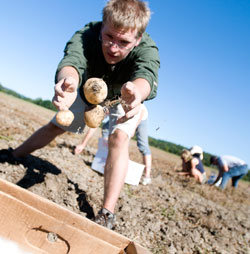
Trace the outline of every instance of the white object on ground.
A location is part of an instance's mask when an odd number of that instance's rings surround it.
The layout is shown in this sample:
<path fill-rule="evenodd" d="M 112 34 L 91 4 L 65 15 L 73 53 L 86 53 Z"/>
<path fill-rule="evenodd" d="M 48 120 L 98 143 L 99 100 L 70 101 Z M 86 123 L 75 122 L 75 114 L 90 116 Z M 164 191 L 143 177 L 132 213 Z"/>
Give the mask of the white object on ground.
<path fill-rule="evenodd" d="M 91 168 L 96 171 L 103 174 L 107 156 L 108 154 L 108 141 L 102 138 L 99 138 L 98 145 L 98 150 L 92 163 Z M 132 185 L 138 185 L 140 181 L 144 169 L 144 165 L 130 160 L 129 161 L 128 171 L 125 179 L 125 183 Z"/>

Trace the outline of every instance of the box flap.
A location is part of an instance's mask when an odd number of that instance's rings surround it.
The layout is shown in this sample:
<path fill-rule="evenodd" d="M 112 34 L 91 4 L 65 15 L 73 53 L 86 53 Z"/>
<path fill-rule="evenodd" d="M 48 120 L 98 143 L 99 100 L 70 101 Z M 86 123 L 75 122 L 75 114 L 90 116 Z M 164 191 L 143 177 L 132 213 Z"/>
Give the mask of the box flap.
<path fill-rule="evenodd" d="M 134 242 L 131 242 L 126 249 L 126 253 L 129 254 L 152 254 L 152 252 L 151 252 L 138 244 Z"/>
<path fill-rule="evenodd" d="M 10 195 L 36 209 L 44 213 L 61 221 L 66 224 L 73 226 L 97 238 L 99 238 L 109 243 L 122 249 L 124 249 L 127 247 L 131 240 L 113 231 L 101 226 L 86 218 L 70 211 L 69 210 L 58 205 L 51 201 L 37 195 L 29 191 L 7 181 L 0 179 L 0 190 Z"/>
<path fill-rule="evenodd" d="M 0 178 L 0 235 L 21 244 L 25 247 L 33 249 L 33 253 L 43 253 L 64 254 L 62 253 L 79 254 L 84 249 L 84 253 L 92 253 L 123 254 L 125 249 L 127 254 L 150 254 L 150 252 L 138 244 L 131 241 L 130 239 L 99 225 L 84 217 L 58 205 L 53 202 L 46 199 L 18 186 Z M 53 252 L 50 252 L 52 247 Z M 55 242 L 52 241 L 56 238 Z"/>
<path fill-rule="evenodd" d="M 52 253 L 54 254 L 81 253 L 84 249 L 84 253 L 88 254 L 95 253 L 99 253 L 114 254 L 121 253 L 121 249 L 102 240 L 94 237 L 78 229 L 53 218 L 24 203 L 1 191 L 0 192 L 0 201 L 1 205 L 0 210 L 0 235 L 13 241 L 33 253 Z"/>

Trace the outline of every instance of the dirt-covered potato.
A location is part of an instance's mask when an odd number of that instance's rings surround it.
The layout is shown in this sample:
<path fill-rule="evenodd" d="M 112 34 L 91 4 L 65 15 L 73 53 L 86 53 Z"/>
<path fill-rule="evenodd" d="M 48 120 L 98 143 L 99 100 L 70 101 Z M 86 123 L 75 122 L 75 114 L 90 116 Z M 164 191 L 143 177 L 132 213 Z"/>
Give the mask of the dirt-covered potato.
<path fill-rule="evenodd" d="M 106 99 L 108 91 L 107 86 L 103 79 L 97 78 L 89 78 L 85 83 L 83 87 L 85 97 L 89 103 L 94 104 L 96 105 L 101 103 Z"/>
<path fill-rule="evenodd" d="M 56 119 L 57 123 L 58 123 L 63 126 L 69 126 L 72 122 L 74 119 L 74 114 L 69 110 L 65 110 L 63 111 L 59 111 L 56 115 Z"/>
<path fill-rule="evenodd" d="M 84 116 L 85 122 L 88 127 L 92 128 L 96 128 L 100 126 L 105 117 L 105 113 L 103 107 L 99 105 L 95 105 L 85 111 Z"/>

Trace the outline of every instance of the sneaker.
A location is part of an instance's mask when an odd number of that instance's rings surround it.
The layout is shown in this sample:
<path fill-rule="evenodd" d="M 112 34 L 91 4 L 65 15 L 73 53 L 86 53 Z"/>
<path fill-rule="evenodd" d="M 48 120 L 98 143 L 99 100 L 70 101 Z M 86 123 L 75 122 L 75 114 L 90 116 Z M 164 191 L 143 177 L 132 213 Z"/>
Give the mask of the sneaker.
<path fill-rule="evenodd" d="M 152 183 L 152 181 L 150 177 L 144 177 L 142 181 L 143 186 L 144 185 L 147 185 Z"/>
<path fill-rule="evenodd" d="M 9 162 L 7 163 L 18 165 L 20 163 L 20 159 L 14 157 L 12 154 L 13 149 L 11 147 L 7 149 L 4 149 L 0 150 L 0 161 L 1 163 L 5 162 Z"/>
<path fill-rule="evenodd" d="M 108 228 L 109 229 L 114 229 L 115 227 L 115 221 L 116 217 L 115 214 L 111 213 L 111 212 L 104 208 L 102 208 L 98 213 L 94 220 L 94 222 L 96 222 L 98 224 Z"/>

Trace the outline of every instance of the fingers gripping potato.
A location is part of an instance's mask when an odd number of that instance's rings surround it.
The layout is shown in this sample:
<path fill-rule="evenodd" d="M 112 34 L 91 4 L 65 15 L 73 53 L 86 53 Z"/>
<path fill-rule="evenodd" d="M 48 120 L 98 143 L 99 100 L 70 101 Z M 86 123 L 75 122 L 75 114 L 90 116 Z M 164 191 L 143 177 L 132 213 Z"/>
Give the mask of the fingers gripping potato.
<path fill-rule="evenodd" d="M 99 127 L 103 120 L 104 120 L 105 116 L 104 108 L 102 106 L 98 105 L 97 105 L 92 106 L 92 107 L 85 111 L 84 116 L 85 122 L 87 126 L 91 128 L 95 128 Z"/>
<path fill-rule="evenodd" d="M 56 119 L 57 123 L 58 123 L 63 126 L 69 126 L 72 122 L 74 119 L 74 114 L 69 110 L 61 110 L 63 111 L 59 111 L 56 115 Z"/>
<path fill-rule="evenodd" d="M 94 104 L 96 105 L 101 103 L 106 99 L 108 91 L 107 86 L 103 79 L 97 78 L 89 78 L 85 83 L 83 87 L 85 97 L 89 103 Z"/>

